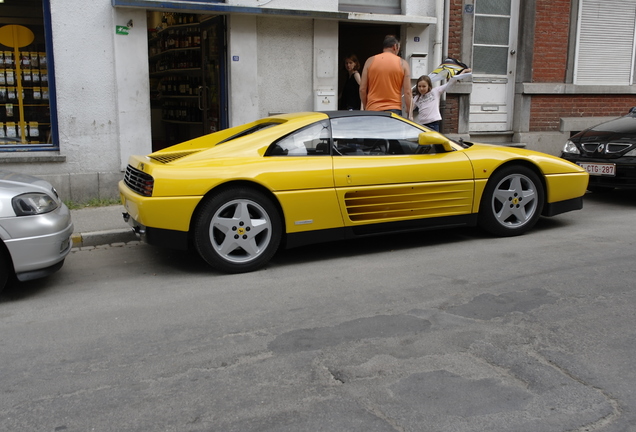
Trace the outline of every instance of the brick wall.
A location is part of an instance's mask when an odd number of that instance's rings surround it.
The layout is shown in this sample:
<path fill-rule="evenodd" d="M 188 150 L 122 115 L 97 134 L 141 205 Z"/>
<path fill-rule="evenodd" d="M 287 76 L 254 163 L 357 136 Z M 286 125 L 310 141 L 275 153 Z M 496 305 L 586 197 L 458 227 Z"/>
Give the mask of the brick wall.
<path fill-rule="evenodd" d="M 451 57 L 460 59 L 461 48 L 462 28 L 462 23 L 464 0 L 450 0 L 449 17 L 448 54 Z M 469 64 L 466 60 L 463 62 Z"/>
<path fill-rule="evenodd" d="M 570 23 L 570 12 L 571 0 L 536 0 L 535 37 L 533 47 L 533 65 L 532 82 L 565 83 L 567 67 Z M 631 106 L 636 106 L 636 96 L 630 95 L 534 95 L 531 102 L 530 131 L 534 132 L 551 131 L 559 131 L 560 117 L 575 117 L 618 116 L 625 115 Z"/>
<path fill-rule="evenodd" d="M 566 78 L 569 43 L 571 0 L 536 0 L 533 49 L 532 82 L 541 83 L 566 83 Z M 532 96 L 530 126 L 530 132 L 558 131 L 561 117 L 619 116 L 626 114 L 629 108 L 636 105 L 636 96 L 628 95 L 536 95 Z M 470 59 L 460 59 L 464 13 L 464 0 L 450 0 L 448 55 L 470 63 Z M 458 115 L 459 95 L 447 95 L 446 102 L 442 107 L 443 133 L 456 133 L 458 129 Z"/>
<path fill-rule="evenodd" d="M 568 40 L 570 25 L 570 8 L 571 0 L 536 0 L 536 7 L 535 30 L 532 82 L 565 82 L 568 54 Z"/>
<path fill-rule="evenodd" d="M 441 132 L 446 134 L 451 133 L 457 133 L 458 129 L 459 109 L 459 97 L 455 95 L 448 95 L 447 93 L 445 104 L 444 102 L 442 114 L 443 119 Z"/>
<path fill-rule="evenodd" d="M 449 57 L 456 58 L 468 64 L 470 63 L 470 59 L 461 59 L 462 20 L 463 16 L 464 0 L 450 0 L 449 29 L 448 52 Z M 458 110 L 459 100 L 457 95 L 447 95 L 445 104 L 442 107 L 442 133 L 457 133 L 458 129 L 458 118 L 459 114 Z"/>
<path fill-rule="evenodd" d="M 531 108 L 530 127 L 530 131 L 558 131 L 561 117 L 621 116 L 626 114 L 631 107 L 636 106 L 636 96 L 632 95 L 614 95 L 610 96 L 602 95 L 537 95 L 532 97 Z"/>

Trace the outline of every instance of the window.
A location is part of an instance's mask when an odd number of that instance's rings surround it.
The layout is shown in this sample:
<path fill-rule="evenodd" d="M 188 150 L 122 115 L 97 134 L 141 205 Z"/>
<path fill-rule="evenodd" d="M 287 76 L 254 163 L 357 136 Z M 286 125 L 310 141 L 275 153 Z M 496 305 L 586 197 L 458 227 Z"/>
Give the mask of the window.
<path fill-rule="evenodd" d="M 392 117 L 360 116 L 331 119 L 334 148 L 338 155 L 351 156 L 398 155 L 429 152 L 432 146 L 418 146 L 418 135 L 424 131 Z"/>
<path fill-rule="evenodd" d="M 401 0 L 339 0 L 339 10 L 342 11 L 368 13 L 391 14 L 401 14 Z"/>
<path fill-rule="evenodd" d="M 274 126 L 280 125 L 282 123 L 272 123 L 266 122 L 268 123 L 264 123 L 258 124 L 254 126 L 232 136 L 219 142 L 217 145 L 243 137 L 262 130 L 267 129 Z"/>
<path fill-rule="evenodd" d="M 20 2 L 18 6 L 6 7 L 6 15 L 0 18 L 0 151 L 33 150 L 45 150 L 58 149 L 54 142 L 55 132 L 52 127 L 50 102 L 53 98 L 50 84 L 53 80 L 46 43 L 48 32 L 45 27 L 43 0 L 25 0 Z"/>
<path fill-rule="evenodd" d="M 327 121 L 321 121 L 294 132 L 281 139 L 272 145 L 266 155 L 271 156 L 329 156 L 330 152 L 330 146 L 329 125 Z"/>
<path fill-rule="evenodd" d="M 478 0 L 475 5 L 475 16 L 473 66 L 473 71 L 479 74 L 498 75 L 507 76 L 507 72 L 511 6 L 510 0 Z"/>
<path fill-rule="evenodd" d="M 636 1 L 632 0 L 580 0 L 574 73 L 574 84 L 585 85 L 631 85 L 633 82 Z"/>

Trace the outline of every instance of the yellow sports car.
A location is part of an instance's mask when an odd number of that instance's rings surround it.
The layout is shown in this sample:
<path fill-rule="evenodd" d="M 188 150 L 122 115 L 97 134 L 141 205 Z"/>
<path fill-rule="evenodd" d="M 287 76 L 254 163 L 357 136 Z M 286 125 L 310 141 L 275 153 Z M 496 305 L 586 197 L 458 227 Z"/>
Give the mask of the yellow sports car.
<path fill-rule="evenodd" d="M 550 216 L 582 208 L 582 199 L 588 183 L 588 173 L 580 167 L 557 157 L 529 150 L 452 141 L 440 134 L 391 113 L 359 111 L 335 111 L 277 115 L 194 139 L 144 156 L 132 156 L 119 189 L 126 212 L 123 216 L 147 243 L 178 248 L 193 248 L 212 266 L 222 271 L 234 273 L 251 271 L 264 266 L 279 248 L 379 234 L 452 226 L 478 226 L 495 235 L 508 236 L 522 234 L 533 227 L 541 215 Z"/>

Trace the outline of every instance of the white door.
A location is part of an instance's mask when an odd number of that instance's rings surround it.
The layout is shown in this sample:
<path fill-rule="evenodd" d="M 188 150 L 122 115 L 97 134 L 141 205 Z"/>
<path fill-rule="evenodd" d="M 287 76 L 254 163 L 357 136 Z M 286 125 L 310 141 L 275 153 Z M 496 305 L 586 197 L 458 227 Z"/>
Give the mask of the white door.
<path fill-rule="evenodd" d="M 469 127 L 470 132 L 493 132 L 510 131 L 512 127 L 512 119 L 514 96 L 518 22 L 519 0 L 475 0 L 474 9 L 473 59 L 472 63 L 473 75 L 473 88 L 471 96 Z"/>

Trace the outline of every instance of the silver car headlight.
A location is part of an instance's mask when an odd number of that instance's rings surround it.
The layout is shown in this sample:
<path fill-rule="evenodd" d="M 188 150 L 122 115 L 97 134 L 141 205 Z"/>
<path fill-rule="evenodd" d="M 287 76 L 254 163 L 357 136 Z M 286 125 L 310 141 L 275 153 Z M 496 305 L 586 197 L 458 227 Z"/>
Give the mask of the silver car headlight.
<path fill-rule="evenodd" d="M 564 153 L 576 154 L 580 154 L 580 151 L 572 141 L 568 140 L 565 144 L 563 150 Z"/>
<path fill-rule="evenodd" d="M 632 157 L 636 156 L 636 149 L 634 149 L 630 151 L 623 156 Z"/>
<path fill-rule="evenodd" d="M 27 193 L 16 196 L 12 200 L 12 205 L 15 212 L 18 216 L 34 215 L 46 213 L 53 211 L 58 207 L 58 202 L 48 195 L 44 193 Z"/>

